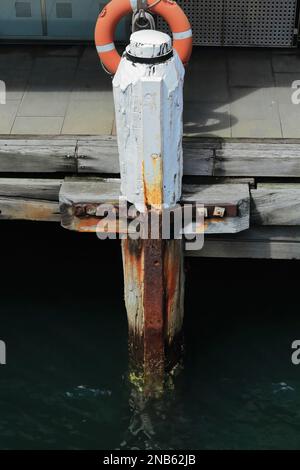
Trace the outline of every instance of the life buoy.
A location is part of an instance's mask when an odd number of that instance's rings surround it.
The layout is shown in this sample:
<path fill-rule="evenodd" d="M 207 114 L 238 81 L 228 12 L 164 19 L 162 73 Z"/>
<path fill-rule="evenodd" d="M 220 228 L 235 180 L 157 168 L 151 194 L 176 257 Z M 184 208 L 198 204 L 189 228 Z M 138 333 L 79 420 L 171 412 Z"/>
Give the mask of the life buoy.
<path fill-rule="evenodd" d="M 101 12 L 98 18 L 95 31 L 95 42 L 99 57 L 104 66 L 110 73 L 115 74 L 119 65 L 121 58 L 115 47 L 114 40 L 114 35 L 116 27 L 121 19 L 132 12 L 137 10 L 137 0 L 112 0 L 104 8 Z M 192 50 L 192 31 L 190 23 L 184 12 L 176 2 L 172 0 L 160 0 L 157 4 L 151 0 L 146 0 L 151 12 L 162 17 L 168 24 L 173 34 L 173 45 L 184 65 L 188 63 Z"/>

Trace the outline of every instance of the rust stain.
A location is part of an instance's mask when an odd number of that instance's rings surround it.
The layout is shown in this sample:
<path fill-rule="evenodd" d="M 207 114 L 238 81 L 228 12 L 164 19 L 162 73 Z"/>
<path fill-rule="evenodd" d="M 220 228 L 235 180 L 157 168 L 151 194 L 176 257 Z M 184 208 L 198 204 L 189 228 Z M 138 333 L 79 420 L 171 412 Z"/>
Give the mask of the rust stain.
<path fill-rule="evenodd" d="M 138 240 L 125 239 L 122 244 L 123 250 L 124 273 L 125 277 L 125 283 L 129 275 L 132 276 L 132 272 L 134 273 L 134 277 L 138 282 L 140 289 L 142 289 L 144 271 L 143 268 L 143 247 L 142 240 L 138 239 Z"/>
<path fill-rule="evenodd" d="M 177 341 L 180 335 L 180 329 L 176 327 L 181 324 L 181 301 L 182 263 L 181 252 L 182 244 L 181 240 L 154 240 L 150 239 L 140 240 L 124 239 L 122 243 L 125 287 L 125 294 L 129 325 L 129 348 L 130 366 L 136 377 L 140 376 L 144 395 L 154 396 L 163 390 L 165 376 L 165 372 L 175 365 L 178 361 L 181 349 L 181 342 Z M 163 219 L 160 212 L 160 224 Z"/>
<path fill-rule="evenodd" d="M 144 247 L 144 296 L 143 300 L 144 310 L 144 347 L 145 381 L 146 393 L 148 388 L 149 390 L 158 389 L 162 386 L 164 378 L 165 354 L 164 349 L 164 254 L 164 242 L 161 240 L 153 240 L 149 239 L 143 241 Z"/>
<path fill-rule="evenodd" d="M 79 218 L 76 220 L 75 227 L 77 231 L 82 232 L 98 233 L 115 234 L 119 234 L 126 233 L 125 229 L 124 229 L 119 221 L 110 220 L 93 217 L 86 217 L 84 218 Z"/>
<path fill-rule="evenodd" d="M 180 278 L 179 274 L 180 270 L 180 264 L 181 260 L 178 251 L 178 242 L 173 240 L 166 243 L 165 256 L 165 269 L 164 274 L 166 286 L 166 311 L 168 322 L 172 313 L 174 302 L 176 299 L 176 293 L 178 290 Z"/>
<path fill-rule="evenodd" d="M 12 219 L 24 220 L 39 221 L 60 221 L 60 214 L 58 204 L 54 203 L 31 201 L 19 203 L 14 208 L 14 204 L 11 204 L 10 210 L 8 212 L 7 218 Z M 1 208 L 0 213 L 0 217 L 4 217 L 6 213 L 6 208 Z"/>
<path fill-rule="evenodd" d="M 142 171 L 144 191 L 144 201 L 146 206 L 152 206 L 157 208 L 161 208 L 163 203 L 163 174 L 162 159 L 160 155 L 153 154 L 151 157 L 151 166 L 152 164 L 151 173 L 152 171 L 151 179 L 151 183 L 148 181 L 145 172 L 145 167 L 144 160 L 142 163 Z"/>

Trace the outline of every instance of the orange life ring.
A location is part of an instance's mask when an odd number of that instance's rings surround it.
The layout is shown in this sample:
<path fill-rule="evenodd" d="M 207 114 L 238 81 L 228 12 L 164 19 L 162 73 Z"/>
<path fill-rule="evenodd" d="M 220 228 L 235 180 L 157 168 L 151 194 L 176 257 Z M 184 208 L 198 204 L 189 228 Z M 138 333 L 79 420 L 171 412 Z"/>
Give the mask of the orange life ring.
<path fill-rule="evenodd" d="M 115 74 L 119 65 L 121 58 L 115 47 L 114 40 L 114 36 L 115 30 L 120 20 L 124 17 L 137 9 L 137 0 L 112 0 L 103 9 L 98 18 L 95 31 L 95 42 L 99 57 L 104 66 L 110 73 Z M 192 31 L 190 23 L 184 12 L 174 0 L 163 0 L 151 7 L 153 0 L 147 0 L 151 12 L 162 17 L 168 24 L 173 34 L 173 46 L 176 50 L 183 64 L 186 65 L 190 58 L 192 50 Z"/>

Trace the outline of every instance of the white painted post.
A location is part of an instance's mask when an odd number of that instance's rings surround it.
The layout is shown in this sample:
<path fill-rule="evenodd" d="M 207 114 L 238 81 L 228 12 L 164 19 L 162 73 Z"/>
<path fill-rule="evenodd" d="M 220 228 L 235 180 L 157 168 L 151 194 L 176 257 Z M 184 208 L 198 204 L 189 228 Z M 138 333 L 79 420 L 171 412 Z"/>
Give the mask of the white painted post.
<path fill-rule="evenodd" d="M 135 205 L 136 209 L 143 213 L 146 221 L 150 211 L 155 212 L 161 224 L 163 210 L 173 208 L 181 198 L 183 165 L 182 148 L 182 128 L 184 67 L 172 45 L 171 38 L 166 34 L 151 30 L 134 32 L 113 81 L 117 131 L 121 174 L 121 191 L 126 200 Z M 163 240 L 161 233 L 157 239 L 123 240 L 122 245 L 125 285 L 125 297 L 129 328 L 129 346 L 131 361 L 131 375 L 133 383 L 143 384 L 145 393 L 152 395 L 163 389 L 165 371 L 169 371 L 176 365 L 180 351 L 183 310 L 184 277 L 182 240 Z"/>
<path fill-rule="evenodd" d="M 139 210 L 144 213 L 148 205 L 163 208 L 169 208 L 175 205 L 181 197 L 182 164 L 182 125 L 184 68 L 175 50 L 173 52 L 171 39 L 167 34 L 151 30 L 146 30 L 133 33 L 130 40 L 113 81 L 117 131 L 121 173 L 121 188 L 123 196 Z"/>

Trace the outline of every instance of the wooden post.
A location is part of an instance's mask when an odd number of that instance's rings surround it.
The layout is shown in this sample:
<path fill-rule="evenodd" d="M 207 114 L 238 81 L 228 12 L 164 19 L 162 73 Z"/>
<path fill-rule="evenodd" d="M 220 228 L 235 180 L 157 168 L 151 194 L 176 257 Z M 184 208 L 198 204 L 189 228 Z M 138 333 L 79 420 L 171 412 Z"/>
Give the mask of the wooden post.
<path fill-rule="evenodd" d="M 145 393 L 150 395 L 162 391 L 164 384 L 165 373 L 171 372 L 180 360 L 182 345 L 182 328 L 184 308 L 184 278 L 182 240 L 132 240 L 128 239 L 122 241 L 125 288 L 125 299 L 128 318 L 129 334 L 130 373 L 132 381 L 142 388 Z"/>
<path fill-rule="evenodd" d="M 183 164 L 182 153 L 182 125 L 184 68 L 176 53 L 172 51 L 172 42 L 169 36 L 161 32 L 148 30 L 134 33 L 113 81 L 121 175 L 121 189 L 123 196 L 142 214 L 143 236 L 140 240 L 127 239 L 122 241 L 125 288 L 125 300 L 127 309 L 129 328 L 130 373 L 132 381 L 140 387 L 147 396 L 155 394 L 163 389 L 165 372 L 171 370 L 178 361 L 178 339 L 181 333 L 183 314 L 183 293 L 184 287 L 183 264 L 183 249 L 181 240 L 164 239 L 162 227 L 163 221 L 163 211 L 174 208 L 181 197 Z M 153 213 L 158 221 L 158 235 L 153 237 L 151 222 Z"/>

